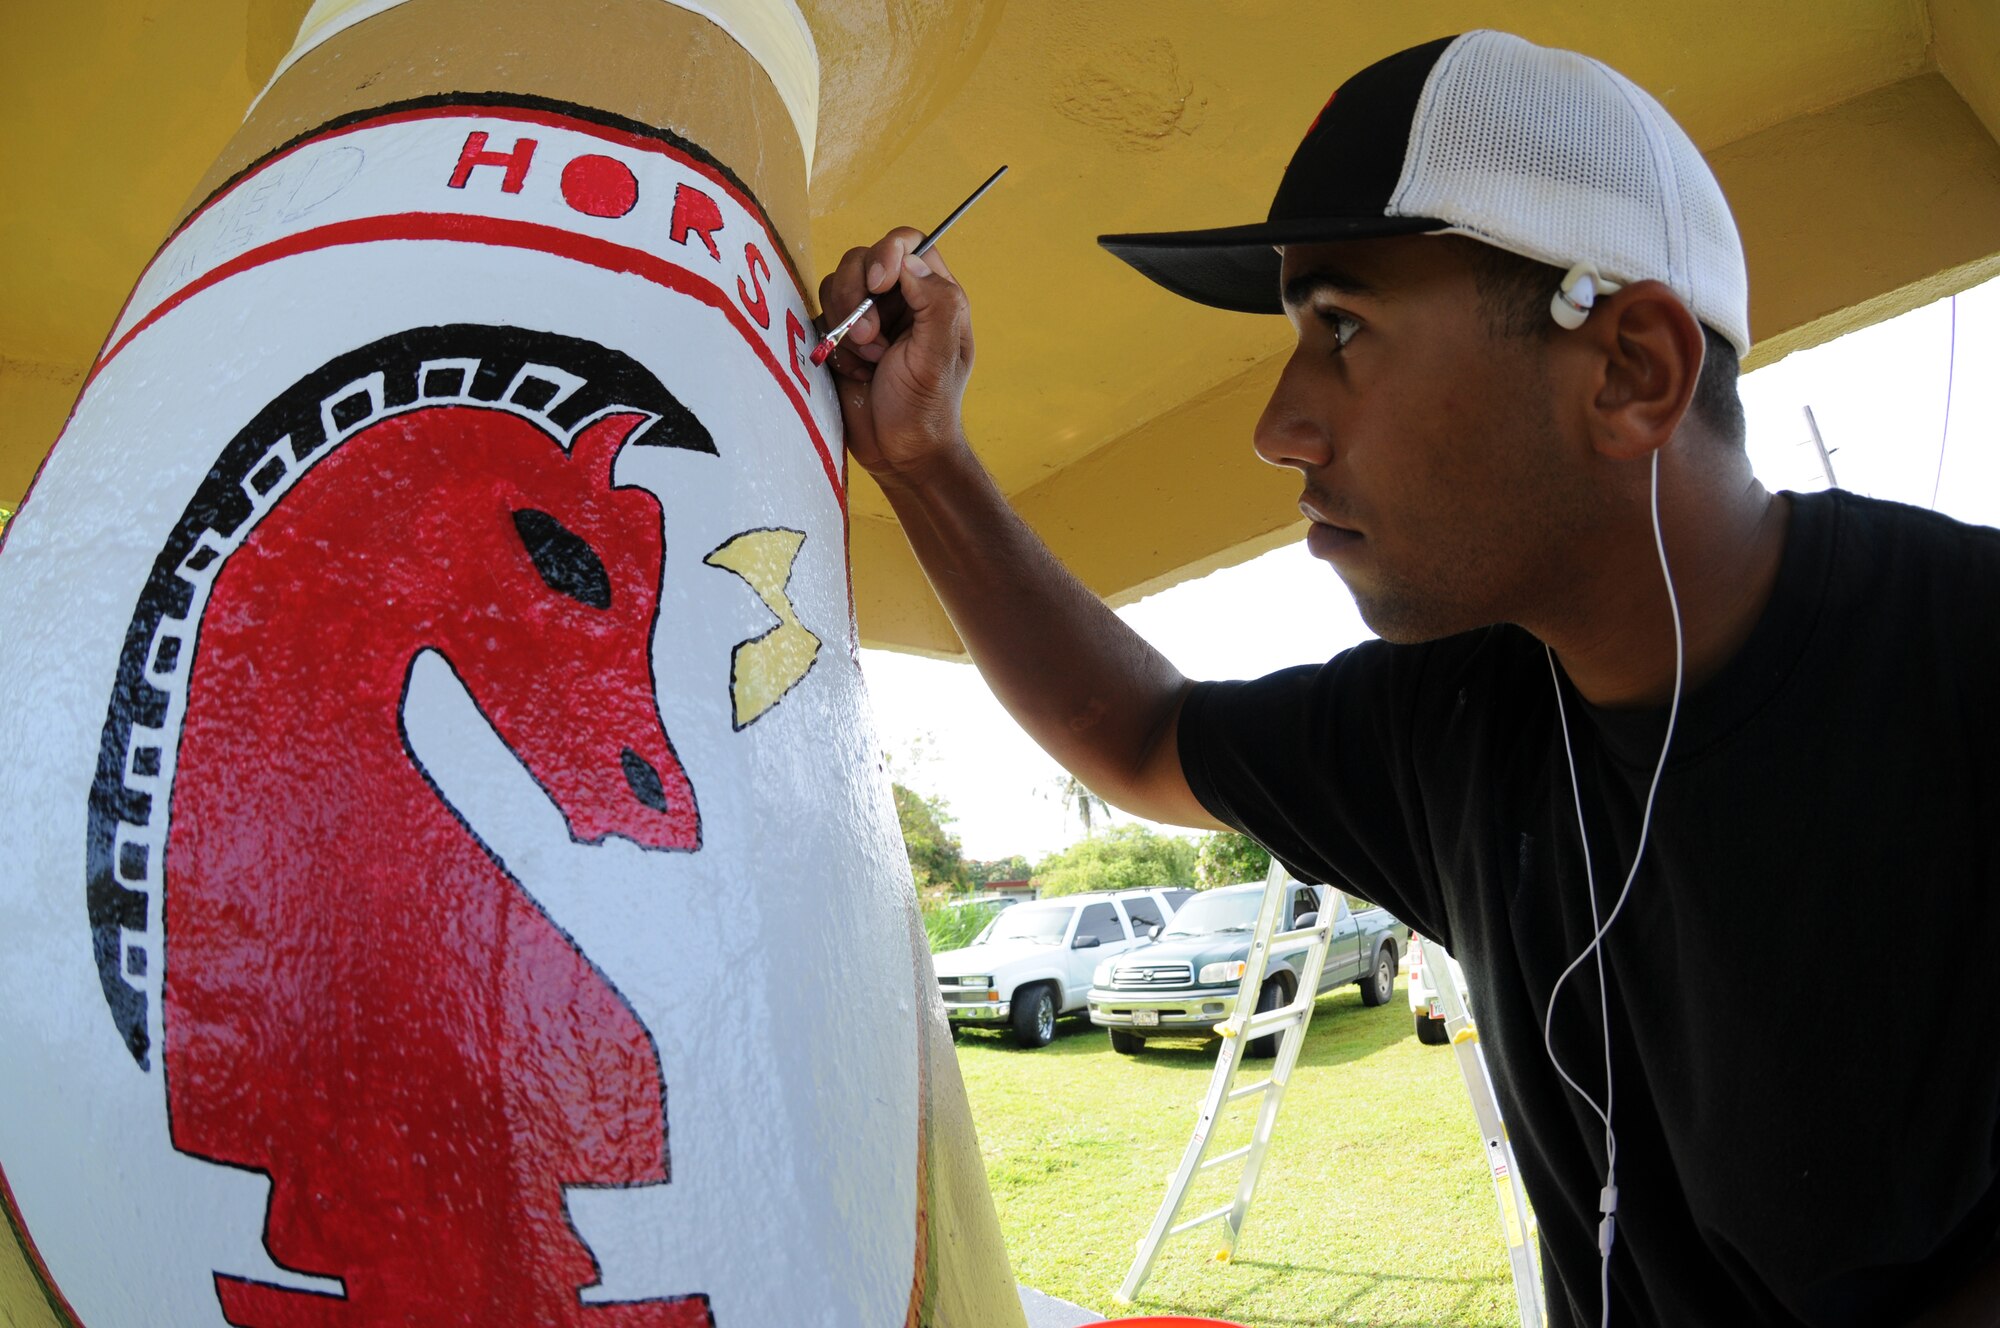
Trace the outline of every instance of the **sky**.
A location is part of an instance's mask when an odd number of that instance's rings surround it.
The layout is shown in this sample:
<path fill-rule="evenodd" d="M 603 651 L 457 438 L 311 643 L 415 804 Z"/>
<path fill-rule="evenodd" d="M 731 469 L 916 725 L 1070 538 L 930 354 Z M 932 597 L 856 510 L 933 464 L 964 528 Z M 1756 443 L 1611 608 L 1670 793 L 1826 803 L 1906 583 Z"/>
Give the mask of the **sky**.
<path fill-rule="evenodd" d="M 1812 407 L 1840 488 L 1930 508 L 1973 523 L 2000 526 L 2000 372 L 2000 278 L 1976 288 L 1781 360 L 1741 379 L 1752 465 L 1766 487 L 1806 492 L 1828 487 L 1802 408 Z M 989 859 L 1020 853 L 1032 862 L 1082 836 L 1053 789 L 1062 772 L 1008 717 L 972 667 L 870 649 L 861 653 L 881 743 L 900 782 L 946 800 L 967 857 Z M 1177 586 L 1120 610 L 1121 616 L 1192 678 L 1241 678 L 1327 657 L 1370 636 L 1338 578 L 1299 543 Z M 1257 464 L 1244 439 L 1244 464 Z M 1249 625 L 1220 633 L 1217 623 Z"/>

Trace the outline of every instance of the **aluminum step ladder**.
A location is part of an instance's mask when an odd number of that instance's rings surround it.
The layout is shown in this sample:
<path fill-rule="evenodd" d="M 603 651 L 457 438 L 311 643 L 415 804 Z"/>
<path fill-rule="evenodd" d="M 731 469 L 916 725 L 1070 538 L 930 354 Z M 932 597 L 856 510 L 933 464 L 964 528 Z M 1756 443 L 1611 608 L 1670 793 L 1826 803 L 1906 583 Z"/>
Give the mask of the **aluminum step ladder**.
<path fill-rule="evenodd" d="M 1536 1262 L 1536 1230 L 1480 1044 L 1478 1033 L 1457 978 L 1454 962 L 1442 946 L 1427 938 L 1423 942 L 1423 957 L 1454 1054 L 1469 1095 L 1481 1133 L 1508 1254 L 1520 1320 L 1524 1328 L 1541 1328 L 1544 1321 L 1540 1278 Z"/>
<path fill-rule="evenodd" d="M 1226 1263 L 1233 1255 L 1268 1149 L 1284 1093 L 1310 1023 L 1332 934 L 1332 887 L 1326 887 L 1326 901 L 1312 927 L 1279 931 L 1295 883 L 1277 860 L 1273 859 L 1232 1014 L 1220 1027 L 1221 1045 L 1192 1136 L 1168 1184 L 1167 1192 L 1115 1297 L 1119 1305 L 1130 1305 L 1146 1280 L 1165 1240 L 1219 1220 L 1224 1224 L 1223 1242 L 1214 1258 Z M 1297 991 L 1289 1004 L 1262 1013 L 1255 1011 L 1272 949 L 1302 940 L 1308 941 Z M 1243 1167 L 1231 1203 L 1176 1224 L 1176 1219 L 1195 1180 L 1205 1172 L 1241 1161 Z M 1227 1105 L 1259 1095 L 1263 1098 L 1250 1143 L 1210 1158 L 1205 1157 L 1218 1119 Z M 1269 1075 L 1241 1087 L 1232 1087 L 1249 1041 L 1281 1030 L 1283 1035 Z"/>

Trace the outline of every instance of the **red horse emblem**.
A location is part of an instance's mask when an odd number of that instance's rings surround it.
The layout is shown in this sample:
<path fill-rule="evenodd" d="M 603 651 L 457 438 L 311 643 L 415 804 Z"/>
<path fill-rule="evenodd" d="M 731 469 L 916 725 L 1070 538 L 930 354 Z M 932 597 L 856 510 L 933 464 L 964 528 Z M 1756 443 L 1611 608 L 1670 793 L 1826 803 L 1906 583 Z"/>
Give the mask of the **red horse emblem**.
<path fill-rule="evenodd" d="M 659 1184 L 669 1180 L 665 1078 L 651 1036 L 622 997 L 452 808 L 412 754 L 403 720 L 410 676 L 420 656 L 442 656 L 488 722 L 586 843 L 614 835 L 660 851 L 700 847 L 697 801 L 658 714 L 651 656 L 663 568 L 662 509 L 649 492 L 612 483 L 620 448 L 647 443 L 714 451 L 704 429 L 629 359 L 584 343 L 503 329 L 440 328 L 391 339 L 338 361 L 259 417 L 279 469 L 261 493 L 256 445 L 243 454 L 241 487 L 254 512 L 222 536 L 191 654 L 166 676 L 184 690 L 166 844 L 164 1050 L 171 1137 L 180 1151 L 270 1176 L 266 1247 L 279 1265 L 340 1283 L 338 1296 L 216 1274 L 224 1317 L 243 1328 L 559 1325 L 688 1328 L 712 1323 L 705 1295 L 616 1303 L 585 1302 L 599 1269 L 567 1216 L 565 1189 Z M 198 550 L 200 524 L 227 525 L 197 499 L 179 538 Z M 187 567 L 194 556 L 170 547 L 160 564 Z"/>

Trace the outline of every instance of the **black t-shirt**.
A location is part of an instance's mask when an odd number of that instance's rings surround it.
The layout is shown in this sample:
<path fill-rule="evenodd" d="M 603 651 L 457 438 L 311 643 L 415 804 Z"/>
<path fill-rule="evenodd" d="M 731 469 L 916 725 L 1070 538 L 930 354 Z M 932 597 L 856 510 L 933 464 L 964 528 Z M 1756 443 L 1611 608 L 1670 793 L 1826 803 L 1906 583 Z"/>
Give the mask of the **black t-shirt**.
<path fill-rule="evenodd" d="M 1747 642 L 1719 674 L 1683 700 L 1637 881 L 1605 943 L 1620 1193 L 1611 1276 L 1615 1324 L 1853 1324 L 1898 1323 L 1988 1254 L 2000 1230 L 2000 555 L 2000 532 L 1837 492 L 1796 496 L 1773 597 Z M 1597 1204 L 1604 1171 L 1603 1126 L 1553 1070 L 1542 1042 L 1551 987 L 1594 932 L 1549 659 L 1534 637 L 1503 625 L 1414 647 L 1368 642 L 1322 664 L 1193 690 L 1180 719 L 1180 755 L 1191 787 L 1210 812 L 1261 841 L 1304 880 L 1343 880 L 1461 958 L 1523 1179 L 1540 1222 L 1551 1323 L 1598 1322 Z M 1608 910 L 1630 867 L 1667 713 L 1592 708 L 1562 679 L 1600 907 Z M 1596 970 L 1586 963 L 1562 986 L 1552 1040 L 1568 1072 L 1602 1101 L 1604 1060 Z"/>

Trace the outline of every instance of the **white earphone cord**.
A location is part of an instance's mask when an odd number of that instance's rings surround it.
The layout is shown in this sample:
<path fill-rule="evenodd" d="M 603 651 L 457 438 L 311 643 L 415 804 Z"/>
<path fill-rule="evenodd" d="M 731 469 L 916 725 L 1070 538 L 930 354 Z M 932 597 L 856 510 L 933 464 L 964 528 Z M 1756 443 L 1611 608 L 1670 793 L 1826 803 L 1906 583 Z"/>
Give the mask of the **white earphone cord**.
<path fill-rule="evenodd" d="M 1558 1074 L 1603 1122 L 1605 1131 L 1606 1174 L 1599 1199 L 1601 1218 L 1599 1226 L 1601 1325 L 1607 1328 L 1610 1322 L 1609 1263 L 1615 1236 L 1617 1147 L 1613 1126 L 1613 1087 L 1607 987 L 1602 942 L 1625 905 L 1645 852 L 1654 802 L 1670 748 L 1682 692 L 1684 668 L 1683 626 L 1664 544 L 1659 513 L 1659 454 L 1654 452 L 1651 465 L 1651 515 L 1656 548 L 1673 618 L 1675 650 L 1674 688 L 1661 749 L 1644 805 L 1639 837 L 1628 874 L 1608 916 L 1599 922 L 1594 876 L 1562 690 L 1552 650 L 1545 646 L 1556 697 L 1585 867 L 1594 936 L 1552 986 L 1544 1024 L 1544 1048 Z M 1605 1099 L 1602 1108 L 1566 1070 L 1552 1048 L 1551 1031 L 1555 1003 L 1564 983 L 1586 958 L 1594 957 L 1599 985 L 1600 1019 L 1604 1039 Z"/>

